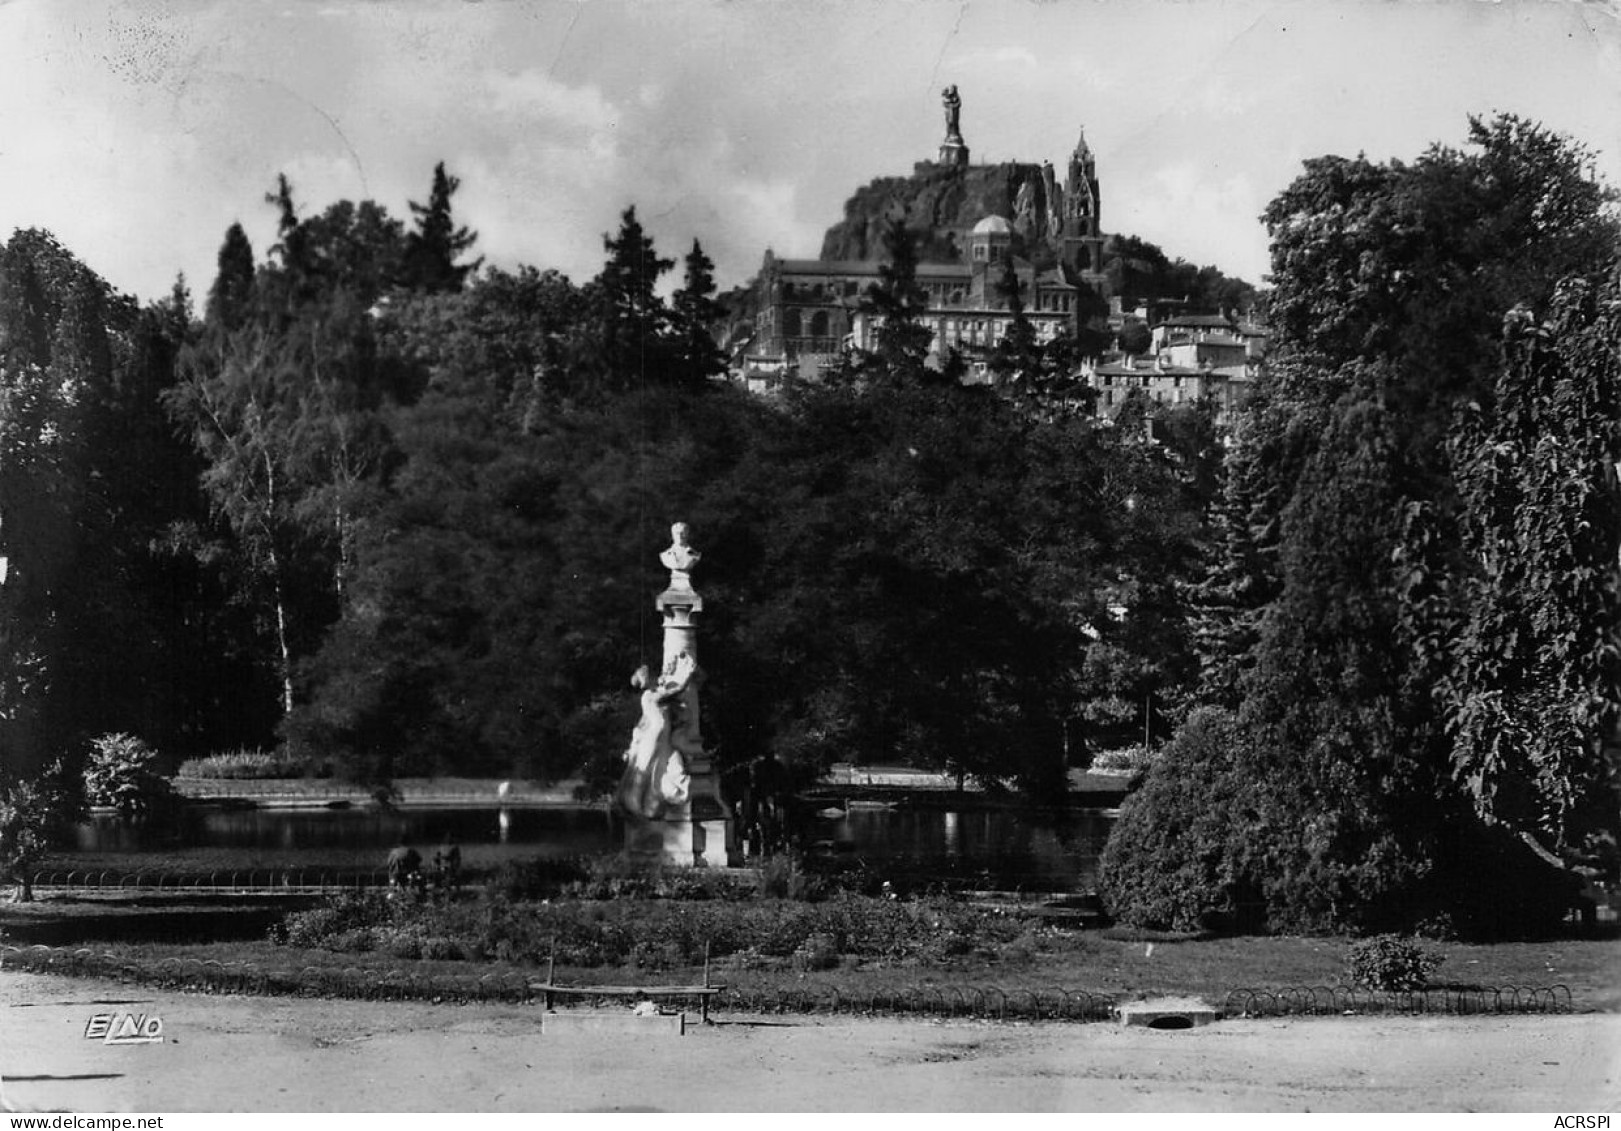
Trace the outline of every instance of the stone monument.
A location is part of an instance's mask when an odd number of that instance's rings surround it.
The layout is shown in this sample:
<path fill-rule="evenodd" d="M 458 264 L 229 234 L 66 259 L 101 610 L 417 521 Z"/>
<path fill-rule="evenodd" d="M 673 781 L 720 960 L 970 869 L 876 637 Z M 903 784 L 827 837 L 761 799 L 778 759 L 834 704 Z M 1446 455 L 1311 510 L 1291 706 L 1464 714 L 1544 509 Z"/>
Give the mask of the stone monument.
<path fill-rule="evenodd" d="M 939 149 L 938 164 L 954 167 L 966 167 L 969 163 L 969 150 L 961 133 L 960 119 L 961 101 L 956 85 L 952 85 L 941 91 L 946 123 L 946 136 Z"/>
<path fill-rule="evenodd" d="M 698 663 L 696 616 L 703 610 L 703 599 L 693 590 L 690 575 L 702 556 L 689 543 L 686 523 L 676 523 L 671 528 L 672 544 L 660 554 L 660 561 L 670 572 L 668 586 L 654 601 L 663 621 L 663 657 L 656 677 L 644 666 L 631 678 L 641 697 L 642 711 L 627 754 L 626 768 L 616 800 L 626 820 L 626 848 L 633 858 L 649 863 L 655 860 L 678 864 L 727 866 L 739 860 L 734 819 L 720 792 L 718 778 L 703 746 L 699 693 L 704 674 Z"/>

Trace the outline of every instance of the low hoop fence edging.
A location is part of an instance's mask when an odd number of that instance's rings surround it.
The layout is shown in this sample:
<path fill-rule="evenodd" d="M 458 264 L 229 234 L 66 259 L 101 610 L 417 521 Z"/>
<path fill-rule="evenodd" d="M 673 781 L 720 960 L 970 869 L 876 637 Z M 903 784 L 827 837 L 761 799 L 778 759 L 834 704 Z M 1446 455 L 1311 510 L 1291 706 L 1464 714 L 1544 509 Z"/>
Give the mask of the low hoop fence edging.
<path fill-rule="evenodd" d="M 121 873 L 74 870 L 35 871 L 28 881 L 35 893 L 102 891 L 129 893 L 139 892 L 254 895 L 273 894 L 308 895 L 333 895 L 388 887 L 388 877 L 385 869 L 309 869 L 292 867 L 284 868 L 198 872 L 170 871 Z"/>
<path fill-rule="evenodd" d="M 1116 1001 L 1107 995 L 1055 986 L 1041 987 L 953 986 L 854 987 L 829 984 L 799 987 L 733 986 L 720 993 L 713 1008 L 753 1014 L 819 1014 L 861 1016 L 926 1016 L 996 1020 L 1036 1020 L 1103 1021 L 1113 1019 Z"/>
<path fill-rule="evenodd" d="M 1459 1016 L 1493 1014 L 1568 1013 L 1574 1011 L 1570 988 L 1562 983 L 1540 987 L 1500 986 L 1434 986 L 1408 990 L 1381 990 L 1358 986 L 1297 986 L 1233 989 L 1224 998 L 1220 1011 L 1224 1016 L 1255 1017 L 1318 1015 L 1437 1014 Z"/>

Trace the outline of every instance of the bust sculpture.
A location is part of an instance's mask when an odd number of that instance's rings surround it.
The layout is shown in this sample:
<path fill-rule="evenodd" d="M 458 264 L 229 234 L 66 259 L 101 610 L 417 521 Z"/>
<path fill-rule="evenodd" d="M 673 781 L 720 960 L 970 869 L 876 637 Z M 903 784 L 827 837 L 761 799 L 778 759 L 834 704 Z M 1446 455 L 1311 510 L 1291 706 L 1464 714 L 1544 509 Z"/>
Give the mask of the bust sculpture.
<path fill-rule="evenodd" d="M 671 588 L 685 588 L 690 586 L 689 573 L 703 556 L 689 545 L 688 538 L 689 527 L 683 522 L 677 522 L 671 526 L 672 544 L 660 554 L 660 562 L 671 571 Z"/>

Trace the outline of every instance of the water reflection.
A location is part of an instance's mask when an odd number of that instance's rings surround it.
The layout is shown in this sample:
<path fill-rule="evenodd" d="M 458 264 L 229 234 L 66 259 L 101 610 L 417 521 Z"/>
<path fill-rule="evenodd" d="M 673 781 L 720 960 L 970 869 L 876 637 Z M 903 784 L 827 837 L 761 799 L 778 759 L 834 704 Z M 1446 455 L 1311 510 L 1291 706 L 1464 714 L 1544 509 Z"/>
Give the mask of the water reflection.
<path fill-rule="evenodd" d="M 615 850 L 618 841 L 606 814 L 600 809 L 554 808 L 495 809 L 491 808 L 313 809 L 230 809 L 199 807 L 186 810 L 179 828 L 167 830 L 99 815 L 76 828 L 76 848 L 85 853 L 117 852 L 135 854 L 195 847 L 230 849 L 284 850 L 306 856 L 313 850 L 334 850 L 346 857 L 373 850 L 380 855 L 402 839 L 417 845 L 439 843 L 450 833 L 467 849 L 479 849 L 482 861 L 516 857 L 585 855 Z"/>
<path fill-rule="evenodd" d="M 166 831 L 101 815 L 77 827 L 78 853 L 175 854 L 207 850 L 244 854 L 244 867 L 301 866 L 380 867 L 388 848 L 402 840 L 419 846 L 439 844 L 448 833 L 462 845 L 466 864 L 481 867 L 511 859 L 605 854 L 619 850 L 621 833 L 604 810 L 576 808 L 376 808 L 287 810 L 200 808 L 186 810 L 181 827 Z M 815 819 L 809 833 L 824 851 L 877 870 L 927 876 L 979 878 L 998 887 L 1089 887 L 1095 878 L 1097 859 L 1111 822 L 1098 814 L 1036 816 L 1013 810 L 864 809 L 858 806 Z"/>
<path fill-rule="evenodd" d="M 1037 815 L 1008 809 L 953 810 L 851 809 L 840 820 L 823 822 L 815 832 L 839 854 L 858 859 L 879 870 L 889 867 L 943 879 L 981 877 L 988 886 L 1087 888 L 1095 881 L 1097 861 L 1112 822 L 1098 814 Z"/>

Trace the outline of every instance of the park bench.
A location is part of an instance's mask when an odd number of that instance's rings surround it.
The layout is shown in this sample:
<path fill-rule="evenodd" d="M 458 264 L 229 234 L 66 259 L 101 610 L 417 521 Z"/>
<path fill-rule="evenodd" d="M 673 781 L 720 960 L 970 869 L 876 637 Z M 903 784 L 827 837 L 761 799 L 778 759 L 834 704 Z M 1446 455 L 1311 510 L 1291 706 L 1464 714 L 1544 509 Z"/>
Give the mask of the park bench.
<path fill-rule="evenodd" d="M 700 1017 L 703 1022 L 708 1023 L 710 998 L 726 989 L 725 985 L 677 986 L 577 985 L 561 985 L 549 981 L 542 983 L 532 983 L 528 989 L 543 996 L 545 1007 L 551 1010 L 555 997 L 570 996 L 582 998 L 622 998 L 636 1000 L 682 999 L 695 999 L 699 1001 Z"/>
<path fill-rule="evenodd" d="M 723 984 L 711 983 L 707 947 L 702 985 L 666 986 L 591 984 L 585 985 L 559 985 L 555 978 L 555 951 L 549 961 L 546 980 L 528 985 L 529 991 L 541 995 L 546 1009 L 551 1010 L 558 997 L 595 998 L 621 998 L 639 1001 L 672 999 L 695 1000 L 699 1003 L 701 1021 L 708 1024 L 711 998 L 728 988 Z"/>

